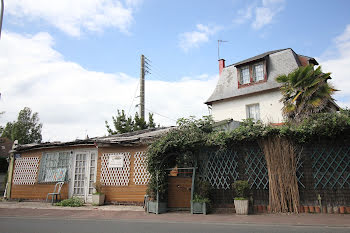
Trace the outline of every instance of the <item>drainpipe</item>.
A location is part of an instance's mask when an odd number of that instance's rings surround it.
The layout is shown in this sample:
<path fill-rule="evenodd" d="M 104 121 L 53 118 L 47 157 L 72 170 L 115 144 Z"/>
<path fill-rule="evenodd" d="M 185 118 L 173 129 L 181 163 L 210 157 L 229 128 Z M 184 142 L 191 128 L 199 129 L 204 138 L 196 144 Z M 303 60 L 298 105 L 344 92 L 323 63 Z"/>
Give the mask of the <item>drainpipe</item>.
<path fill-rule="evenodd" d="M 14 159 L 14 153 L 16 148 L 18 144 L 18 140 L 15 140 L 13 144 L 12 149 L 10 152 L 10 160 L 8 170 L 8 178 L 6 188 L 6 199 L 10 199 L 11 197 L 12 179 L 13 175 Z"/>

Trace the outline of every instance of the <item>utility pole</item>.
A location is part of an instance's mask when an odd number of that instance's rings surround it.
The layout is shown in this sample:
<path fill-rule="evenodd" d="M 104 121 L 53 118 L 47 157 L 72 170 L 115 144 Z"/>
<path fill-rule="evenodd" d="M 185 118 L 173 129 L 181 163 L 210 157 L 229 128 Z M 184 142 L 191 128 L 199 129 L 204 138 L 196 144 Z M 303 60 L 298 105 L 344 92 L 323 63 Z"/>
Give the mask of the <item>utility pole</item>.
<path fill-rule="evenodd" d="M 142 53 L 141 58 L 141 62 L 140 79 L 140 103 L 139 107 L 140 117 L 141 118 L 145 119 L 145 57 Z"/>
<path fill-rule="evenodd" d="M 2 25 L 3 21 L 4 7 L 4 0 L 1 0 L 1 4 L 0 19 L 0 40 L 1 38 Z"/>

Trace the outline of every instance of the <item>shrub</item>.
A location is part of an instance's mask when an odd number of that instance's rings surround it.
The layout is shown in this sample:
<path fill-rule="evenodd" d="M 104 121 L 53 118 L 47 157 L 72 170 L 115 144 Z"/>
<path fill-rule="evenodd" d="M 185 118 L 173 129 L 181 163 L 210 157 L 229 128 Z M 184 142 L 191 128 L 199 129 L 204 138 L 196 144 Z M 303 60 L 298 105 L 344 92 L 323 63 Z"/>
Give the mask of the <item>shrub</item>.
<path fill-rule="evenodd" d="M 58 203 L 56 203 L 56 206 L 63 206 L 78 207 L 83 206 L 84 202 L 82 199 L 75 197 L 74 197 L 67 199 L 63 200 Z"/>
<path fill-rule="evenodd" d="M 247 198 L 249 192 L 250 186 L 248 182 L 249 181 L 243 180 L 236 180 L 232 185 L 232 186 L 235 191 L 236 195 L 235 199 L 238 200 L 242 200 Z"/>

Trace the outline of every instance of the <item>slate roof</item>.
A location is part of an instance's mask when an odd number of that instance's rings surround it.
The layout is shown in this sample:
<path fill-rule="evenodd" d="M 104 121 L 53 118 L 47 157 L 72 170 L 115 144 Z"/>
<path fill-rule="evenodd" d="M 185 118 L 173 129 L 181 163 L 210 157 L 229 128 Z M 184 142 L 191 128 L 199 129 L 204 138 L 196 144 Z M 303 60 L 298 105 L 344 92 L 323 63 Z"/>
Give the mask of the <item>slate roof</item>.
<path fill-rule="evenodd" d="M 115 135 L 106 136 L 102 137 L 98 137 L 85 139 L 81 139 L 67 142 L 53 142 L 37 143 L 21 145 L 18 145 L 14 152 L 17 152 L 25 151 L 29 150 L 45 148 L 53 148 L 71 146 L 84 146 L 99 145 L 97 146 L 106 145 L 119 145 L 124 146 L 143 145 L 148 144 L 175 128 L 173 127 L 161 127 L 159 128 L 141 130 L 133 132 Z"/>
<path fill-rule="evenodd" d="M 264 58 L 265 58 L 271 54 L 278 52 L 283 51 L 287 49 L 289 49 L 291 48 L 286 48 L 286 49 L 282 49 L 270 51 L 266 52 L 250 58 L 244 60 L 233 64 L 233 65 L 237 67 L 238 66 L 243 65 L 241 64 L 245 64 L 255 61 L 260 60 Z"/>
<path fill-rule="evenodd" d="M 295 70 L 301 65 L 297 55 L 292 49 L 288 48 L 287 49 L 283 49 L 271 51 L 250 58 L 225 67 L 222 72 L 218 81 L 217 85 L 212 94 L 205 103 L 206 104 L 211 105 L 213 102 L 248 95 L 254 94 L 259 92 L 268 91 L 275 89 L 277 90 L 281 85 L 274 80 L 279 75 L 283 74 L 287 74 Z M 241 88 L 238 88 L 237 66 L 260 60 L 263 59 L 267 59 L 267 81 L 258 84 L 245 87 Z"/>

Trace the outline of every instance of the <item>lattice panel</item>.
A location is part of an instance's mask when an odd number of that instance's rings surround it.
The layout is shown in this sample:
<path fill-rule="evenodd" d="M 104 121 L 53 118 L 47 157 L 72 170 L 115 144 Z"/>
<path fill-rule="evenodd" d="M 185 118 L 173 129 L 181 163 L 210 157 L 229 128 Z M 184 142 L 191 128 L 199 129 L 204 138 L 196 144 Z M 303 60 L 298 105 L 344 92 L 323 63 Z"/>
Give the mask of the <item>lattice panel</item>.
<path fill-rule="evenodd" d="M 299 158 L 297 162 L 296 175 L 299 186 L 299 188 L 305 188 L 305 186 L 302 182 L 302 178 L 304 177 L 304 173 L 302 167 L 303 169 L 303 162 L 302 158 Z"/>
<path fill-rule="evenodd" d="M 16 159 L 13 173 L 13 184 L 20 185 L 31 185 L 35 184 L 38 170 L 39 162 L 39 157 L 24 157 L 22 158 L 18 158 Z"/>
<path fill-rule="evenodd" d="M 325 147 L 321 148 L 315 148 L 311 156 L 313 161 L 312 165 L 313 171 L 313 175 L 315 182 L 314 189 L 319 188 L 323 189 L 328 188 L 350 188 L 350 147 Z"/>
<path fill-rule="evenodd" d="M 207 163 L 202 167 L 203 171 L 199 171 L 204 173 L 204 178 L 210 183 L 213 188 L 220 189 L 230 189 L 232 184 L 238 177 L 238 173 L 237 169 L 238 165 L 237 160 L 238 162 L 238 156 L 236 151 L 228 150 L 223 151 L 210 152 L 207 159 Z"/>
<path fill-rule="evenodd" d="M 126 152 L 122 153 L 124 156 L 124 160 L 123 167 L 108 167 L 109 161 L 109 157 L 110 155 L 114 155 L 117 153 L 110 153 L 104 154 L 102 155 L 101 168 L 101 176 L 100 181 L 102 185 L 111 186 L 127 186 L 129 185 L 130 177 L 130 154 L 129 152 Z"/>
<path fill-rule="evenodd" d="M 145 152 L 136 152 L 134 155 L 134 173 L 133 182 L 137 185 L 147 185 L 149 181 L 150 177 L 150 175 L 148 171 L 145 163 L 146 161 L 146 157 Z"/>
<path fill-rule="evenodd" d="M 264 155 L 260 148 L 256 147 L 247 147 L 245 159 L 246 168 L 245 175 L 246 175 L 251 186 L 250 188 L 257 189 L 268 189 L 268 172 Z"/>

